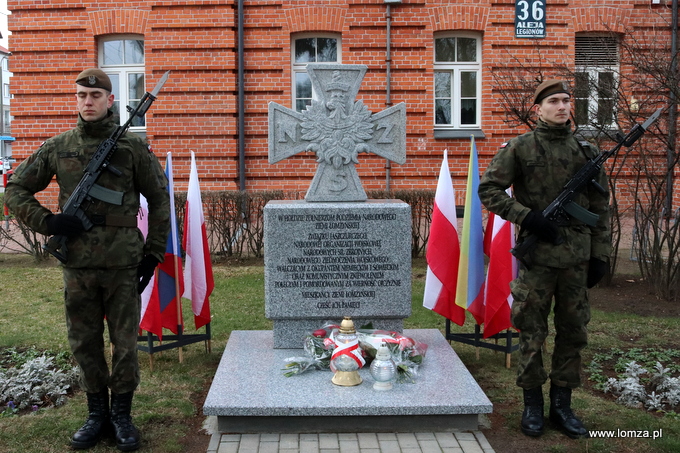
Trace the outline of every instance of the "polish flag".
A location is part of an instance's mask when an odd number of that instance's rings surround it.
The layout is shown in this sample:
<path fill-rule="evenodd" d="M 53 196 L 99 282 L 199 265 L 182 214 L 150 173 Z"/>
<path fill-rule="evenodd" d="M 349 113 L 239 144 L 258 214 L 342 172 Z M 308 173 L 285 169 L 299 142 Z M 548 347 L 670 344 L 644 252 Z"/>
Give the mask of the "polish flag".
<path fill-rule="evenodd" d="M 141 295 L 140 334 L 142 329 L 154 334 L 162 338 L 162 323 L 160 313 L 160 308 L 157 298 L 152 299 L 151 296 L 155 283 L 155 272 L 151 279 Z M 148 233 L 148 202 L 144 196 L 140 194 L 140 209 L 137 217 L 138 221 L 138 226 L 145 239 Z"/>
<path fill-rule="evenodd" d="M 511 327 L 511 309 L 513 298 L 510 289 L 510 282 L 516 278 L 518 269 L 517 262 L 510 251 L 515 245 L 515 229 L 514 224 L 490 213 L 485 234 L 485 250 L 489 260 L 484 297 L 485 310 L 484 315 L 484 326 L 483 337 L 487 338 Z"/>
<path fill-rule="evenodd" d="M 465 320 L 465 309 L 455 304 L 460 247 L 457 229 L 457 223 L 455 195 L 450 174 L 446 150 L 445 151 L 436 190 L 426 256 L 428 266 L 424 293 L 423 306 L 443 316 L 459 325 L 463 325 Z"/>
<path fill-rule="evenodd" d="M 213 274 L 206 231 L 197 169 L 194 152 L 191 151 L 191 167 L 185 213 L 183 247 L 186 252 L 184 275 L 185 290 L 183 296 L 191 301 L 195 320 L 196 329 L 210 323 L 211 317 L 210 312 L 209 297 L 214 288 Z"/>

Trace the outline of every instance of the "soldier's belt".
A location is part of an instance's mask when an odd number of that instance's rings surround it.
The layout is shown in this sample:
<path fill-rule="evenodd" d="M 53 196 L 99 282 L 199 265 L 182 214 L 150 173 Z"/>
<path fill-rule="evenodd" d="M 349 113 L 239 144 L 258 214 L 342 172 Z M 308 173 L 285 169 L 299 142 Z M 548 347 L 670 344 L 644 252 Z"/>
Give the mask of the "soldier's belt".
<path fill-rule="evenodd" d="M 133 228 L 137 226 L 137 217 L 130 215 L 105 215 L 93 214 L 88 216 L 89 218 L 94 225 L 104 226 L 127 227 Z"/>

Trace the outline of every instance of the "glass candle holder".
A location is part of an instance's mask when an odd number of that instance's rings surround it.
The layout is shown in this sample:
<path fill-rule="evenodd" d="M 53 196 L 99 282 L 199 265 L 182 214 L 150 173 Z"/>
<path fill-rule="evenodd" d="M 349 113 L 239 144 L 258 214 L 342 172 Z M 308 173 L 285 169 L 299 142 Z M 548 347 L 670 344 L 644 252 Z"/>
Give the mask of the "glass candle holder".
<path fill-rule="evenodd" d="M 349 317 L 345 317 L 342 322 L 338 333 L 334 339 L 336 346 L 331 357 L 331 363 L 335 369 L 335 373 L 332 382 L 337 385 L 344 386 L 352 386 L 361 384 L 362 380 L 358 372 L 359 369 L 363 366 L 364 362 L 358 342 L 358 337 L 352 321 Z"/>
<path fill-rule="evenodd" d="M 373 389 L 382 391 L 392 389 L 394 381 L 396 377 L 396 366 L 391 356 L 389 349 L 384 342 L 377 350 L 375 359 L 372 362 L 370 366 L 370 372 L 375 381 Z"/>

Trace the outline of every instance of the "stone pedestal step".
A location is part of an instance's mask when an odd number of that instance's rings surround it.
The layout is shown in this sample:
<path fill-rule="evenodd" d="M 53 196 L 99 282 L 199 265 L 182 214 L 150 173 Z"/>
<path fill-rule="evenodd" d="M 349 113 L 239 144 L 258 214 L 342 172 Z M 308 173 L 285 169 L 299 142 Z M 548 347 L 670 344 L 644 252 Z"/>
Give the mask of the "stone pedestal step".
<path fill-rule="evenodd" d="M 217 416 L 219 433 L 297 433 L 403 431 L 408 432 L 470 430 L 478 429 L 478 415 L 492 412 L 492 404 L 441 333 L 435 329 L 406 329 L 404 334 L 428 345 L 428 351 L 413 384 L 398 384 L 390 391 L 377 391 L 372 388 L 373 380 L 367 368 L 360 371 L 364 383 L 354 387 L 340 387 L 331 383 L 332 373 L 328 371 L 313 370 L 291 377 L 285 377 L 282 370 L 285 358 L 305 355 L 302 349 L 274 349 L 272 331 L 233 331 L 227 344 L 204 406 L 204 414 Z"/>

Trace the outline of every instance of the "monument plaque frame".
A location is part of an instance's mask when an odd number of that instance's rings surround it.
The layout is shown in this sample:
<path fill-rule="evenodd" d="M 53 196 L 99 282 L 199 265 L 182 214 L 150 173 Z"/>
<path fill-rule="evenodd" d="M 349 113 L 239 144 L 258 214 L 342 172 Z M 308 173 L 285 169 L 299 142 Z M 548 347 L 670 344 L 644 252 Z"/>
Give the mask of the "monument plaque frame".
<path fill-rule="evenodd" d="M 327 322 L 340 322 L 344 316 L 351 316 L 358 328 L 370 322 L 374 328 L 396 331 L 403 331 L 403 319 L 411 315 L 411 210 L 409 205 L 399 200 L 372 200 L 354 203 L 310 203 L 298 200 L 292 201 L 279 200 L 269 202 L 264 210 L 265 255 L 265 316 L 273 321 L 275 348 L 301 348 L 303 337 Z"/>

